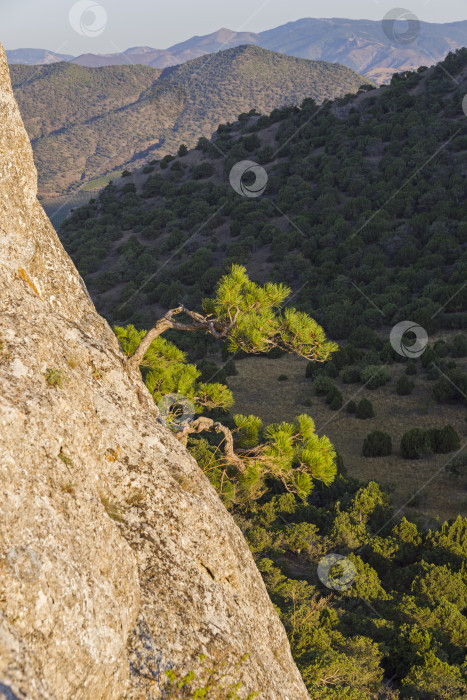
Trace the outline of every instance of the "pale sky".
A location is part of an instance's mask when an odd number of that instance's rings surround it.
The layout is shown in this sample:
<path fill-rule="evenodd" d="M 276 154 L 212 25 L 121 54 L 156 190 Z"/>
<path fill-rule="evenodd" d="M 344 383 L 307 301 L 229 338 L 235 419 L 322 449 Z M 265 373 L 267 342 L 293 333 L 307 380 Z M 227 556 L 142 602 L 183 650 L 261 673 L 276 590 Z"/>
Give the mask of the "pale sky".
<path fill-rule="evenodd" d="M 212 0 L 57 0 L 0 0 L 0 40 L 7 49 L 22 48 L 46 48 L 55 52 L 76 55 L 84 53 L 112 53 L 122 51 L 132 46 L 148 46 L 163 49 L 196 35 L 210 34 L 223 26 L 236 31 L 261 31 L 305 17 L 342 17 L 381 20 L 390 9 L 401 6 L 415 14 L 422 21 L 445 23 L 467 19 L 467 0 L 326 0 Z M 70 10 L 74 5 L 75 11 L 70 21 Z"/>

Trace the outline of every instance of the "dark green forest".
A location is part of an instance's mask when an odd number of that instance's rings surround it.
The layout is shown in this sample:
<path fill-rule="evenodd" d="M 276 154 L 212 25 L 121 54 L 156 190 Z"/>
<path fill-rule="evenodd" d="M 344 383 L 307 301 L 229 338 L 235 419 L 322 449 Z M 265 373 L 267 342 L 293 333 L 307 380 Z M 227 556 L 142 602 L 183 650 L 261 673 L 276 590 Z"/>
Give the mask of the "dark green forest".
<path fill-rule="evenodd" d="M 327 357 L 309 358 L 298 346 L 269 348 L 229 341 L 223 346 L 210 334 L 171 330 L 152 344 L 140 367 L 155 401 L 175 392 L 191 398 L 200 414 L 231 430 L 236 454 L 245 464 L 226 461 L 221 434 L 189 435 L 188 446 L 244 533 L 288 635 L 294 656 L 312 698 L 459 700 L 467 696 L 467 516 L 429 523 L 416 511 L 418 492 L 404 510 L 394 507 L 390 490 L 374 479 L 361 483 L 346 470 L 345 454 L 339 454 L 306 413 L 267 427 L 257 417 L 234 414 L 229 383 L 248 351 L 271 358 L 289 350 L 310 359 L 304 378 L 331 412 L 344 411 L 370 424 L 361 457 L 383 461 L 396 449 L 409 469 L 428 455 L 441 454 L 458 491 L 467 493 L 467 454 L 465 449 L 467 272 L 466 174 L 467 118 L 462 106 L 467 89 L 467 48 L 449 55 L 441 65 L 393 77 L 391 85 L 377 90 L 362 86 L 358 93 L 319 106 L 312 98 L 262 116 L 254 111 L 240 115 L 236 122 L 220 125 L 212 142 L 201 137 L 194 152 L 181 145 L 178 156 L 151 162 L 106 187 L 94 201 L 73 213 L 60 230 L 61 239 L 85 280 L 98 309 L 113 323 L 122 348 L 128 356 L 166 310 L 182 305 L 199 314 L 223 314 L 220 303 L 232 265 L 244 266 L 255 283 L 287 284 L 302 325 L 310 315 L 323 329 L 331 343 Z M 414 388 L 422 381 L 428 385 L 439 416 L 452 407 L 460 418 L 456 430 L 447 420 L 427 429 L 408 423 L 397 446 L 368 398 L 394 381 L 396 394 L 410 402 Z M 264 166 L 269 179 L 263 195 L 254 198 L 242 197 L 228 184 L 232 166 L 245 159 Z M 389 341 L 390 328 L 407 318 L 423 327 L 429 336 L 428 348 L 414 360 L 396 352 Z M 339 387 L 353 384 L 370 392 L 352 401 L 345 400 Z M 330 554 L 344 557 L 330 565 L 326 581 L 319 575 L 320 565 Z"/>
<path fill-rule="evenodd" d="M 248 269 L 263 265 L 262 277 L 288 283 L 299 293 L 294 304 L 318 318 L 333 339 L 347 339 L 359 325 L 373 331 L 409 317 L 432 333 L 439 328 L 458 329 L 466 322 L 467 287 L 459 291 L 465 279 L 467 235 L 464 164 L 467 147 L 466 118 L 461 105 L 466 90 L 439 67 L 394 78 L 392 86 L 363 93 L 354 103 L 352 97 L 327 103 L 320 109 L 311 98 L 298 107 L 275 110 L 269 117 L 244 115 L 239 122 L 220 126 L 215 141 L 199 140 L 200 162 L 186 164 L 183 156 L 146 166 L 143 183 L 137 187 L 131 176 L 107 187 L 94 202 L 71 215 L 60 234 L 101 308 L 110 319 L 146 326 L 154 320 L 153 304 L 167 309 L 183 299 L 192 307 L 199 306 L 203 296 L 212 292 L 218 279 L 234 261 L 246 265 Z M 244 158 L 265 165 L 269 178 L 265 195 L 254 200 L 238 197 L 227 182 L 232 165 Z M 466 50 L 446 58 L 445 68 L 457 76 L 467 67 Z M 145 284 L 149 274 L 163 265 L 156 278 Z"/>

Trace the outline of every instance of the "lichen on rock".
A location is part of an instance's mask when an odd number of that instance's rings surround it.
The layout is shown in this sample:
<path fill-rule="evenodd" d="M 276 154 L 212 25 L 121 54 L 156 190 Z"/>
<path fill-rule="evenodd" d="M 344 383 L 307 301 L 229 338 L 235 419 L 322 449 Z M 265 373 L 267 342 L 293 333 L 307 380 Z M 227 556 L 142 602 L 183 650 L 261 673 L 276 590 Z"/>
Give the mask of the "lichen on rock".
<path fill-rule="evenodd" d="M 152 399 L 138 376 L 128 376 L 118 344 L 108 324 L 97 313 L 78 274 L 36 198 L 36 177 L 31 148 L 12 93 L 4 50 L 0 47 L 0 550 L 0 694 L 31 700 L 47 698 L 159 698 L 164 669 L 172 668 L 179 674 L 202 670 L 201 654 L 214 663 L 225 661 L 226 683 L 242 681 L 241 695 L 260 691 L 259 698 L 301 700 L 309 697 L 291 655 L 286 635 L 241 533 L 193 459 L 149 409 Z M 60 382 L 46 381 L 50 368 L 59 373 Z M 237 670 L 236 662 L 248 653 L 248 657 Z"/>

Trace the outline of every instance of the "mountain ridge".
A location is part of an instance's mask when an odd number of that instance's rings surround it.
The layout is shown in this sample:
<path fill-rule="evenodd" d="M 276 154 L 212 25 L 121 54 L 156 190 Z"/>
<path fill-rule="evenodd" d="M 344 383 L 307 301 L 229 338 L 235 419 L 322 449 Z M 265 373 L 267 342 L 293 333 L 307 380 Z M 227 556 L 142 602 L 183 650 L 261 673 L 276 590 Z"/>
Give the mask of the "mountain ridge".
<path fill-rule="evenodd" d="M 41 194 L 64 192 L 94 178 L 125 167 L 141 165 L 149 159 L 176 152 L 182 142 L 194 147 L 200 136 L 210 137 L 220 122 L 236 118 L 240 113 L 256 108 L 264 113 L 288 103 L 298 103 L 310 96 L 319 101 L 356 91 L 366 79 L 344 66 L 280 55 L 255 46 L 243 45 L 161 70 L 146 66 L 117 66 L 90 69 L 64 62 L 41 67 L 11 66 L 13 86 L 26 127 L 32 141 L 39 173 Z"/>
<path fill-rule="evenodd" d="M 417 68 L 421 65 L 431 65 L 443 59 L 448 52 L 462 47 L 467 41 L 467 21 L 451 22 L 443 24 L 438 23 L 420 22 L 420 35 L 414 42 L 406 46 L 397 46 L 384 34 L 381 22 L 372 20 L 353 20 L 342 18 L 303 18 L 257 33 L 244 31 L 236 32 L 225 27 L 207 35 L 195 36 L 165 49 L 155 49 L 151 47 L 134 47 L 121 53 L 104 55 L 88 54 L 72 58 L 71 62 L 87 66 L 124 65 L 131 61 L 158 68 L 179 64 L 200 56 L 242 44 L 246 42 L 271 50 L 298 57 L 342 63 L 371 79 L 380 82 L 387 82 L 393 73 Z"/>
<path fill-rule="evenodd" d="M 65 61 L 71 61 L 76 57 L 66 54 L 61 54 L 45 49 L 40 49 L 21 48 L 13 50 L 8 50 L 7 52 L 8 63 L 12 65 L 18 64 L 31 65 L 47 65 L 51 63 Z"/>

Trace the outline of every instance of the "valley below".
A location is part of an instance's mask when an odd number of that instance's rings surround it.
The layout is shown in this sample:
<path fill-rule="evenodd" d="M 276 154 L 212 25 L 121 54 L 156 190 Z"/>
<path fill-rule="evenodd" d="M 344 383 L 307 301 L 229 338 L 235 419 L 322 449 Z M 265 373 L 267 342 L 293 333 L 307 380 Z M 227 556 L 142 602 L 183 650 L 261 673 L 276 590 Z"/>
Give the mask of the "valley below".
<path fill-rule="evenodd" d="M 391 380 L 385 387 L 371 391 L 335 381 L 344 398 L 344 405 L 339 412 L 332 411 L 323 398 L 315 395 L 312 379 L 305 377 L 307 361 L 299 358 L 284 356 L 280 358 L 247 357 L 235 362 L 239 375 L 228 377 L 228 383 L 235 396 L 234 412 L 258 415 L 265 424 L 287 421 L 290 416 L 305 412 L 313 418 L 319 435 L 328 435 L 341 456 L 349 476 L 364 482 L 374 479 L 392 494 L 394 506 L 407 516 L 414 516 L 423 528 L 435 527 L 439 521 L 455 518 L 459 514 L 467 516 L 467 492 L 462 481 L 448 471 L 449 455 L 432 455 L 409 463 L 401 456 L 399 444 L 408 426 L 416 426 L 426 430 L 450 424 L 457 430 L 463 443 L 467 442 L 467 412 L 454 406 L 441 409 L 432 397 L 432 383 L 422 376 L 417 378 L 416 387 L 410 397 L 398 396 L 395 390 L 396 381 L 403 373 L 403 366 L 391 366 Z M 394 448 L 391 456 L 367 458 L 361 454 L 365 437 L 374 429 L 384 429 L 392 438 Z M 352 399 L 358 401 L 365 397 L 372 402 L 376 416 L 370 419 L 360 420 L 347 412 L 345 404 Z M 277 379 L 283 374 L 289 379 L 282 381 Z M 467 371 L 467 360 L 463 360 L 462 367 Z M 423 490 L 414 498 L 421 486 L 426 484 Z"/>

